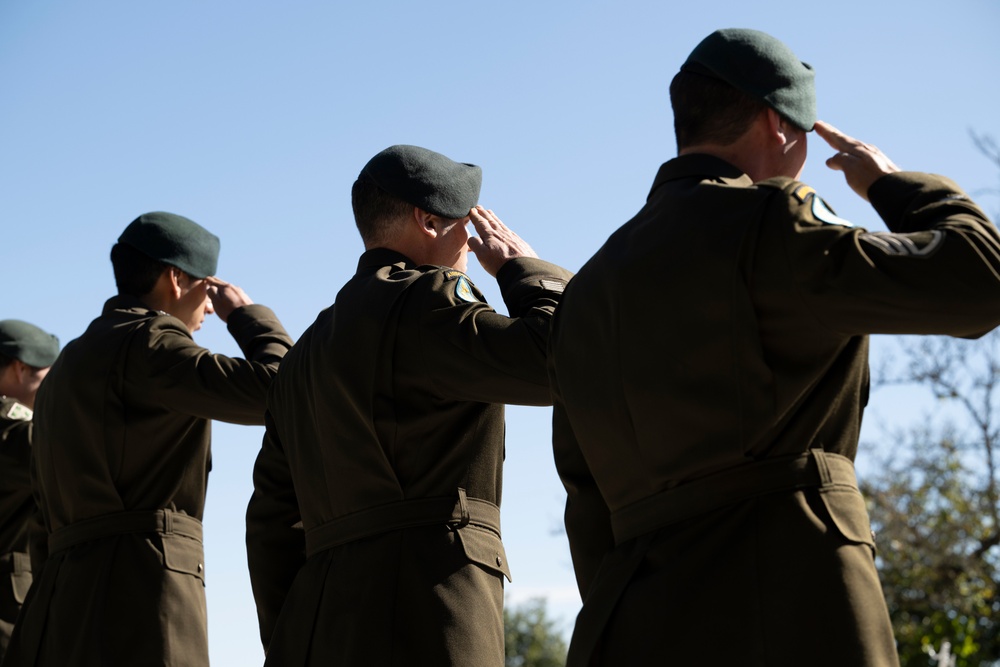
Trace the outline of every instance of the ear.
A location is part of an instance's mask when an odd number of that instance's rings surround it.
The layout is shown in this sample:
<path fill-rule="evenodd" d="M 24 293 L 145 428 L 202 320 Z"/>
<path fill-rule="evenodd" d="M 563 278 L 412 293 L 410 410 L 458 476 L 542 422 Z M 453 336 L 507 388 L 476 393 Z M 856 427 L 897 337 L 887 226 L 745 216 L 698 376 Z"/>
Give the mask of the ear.
<path fill-rule="evenodd" d="M 418 207 L 414 207 L 414 221 L 423 235 L 430 238 L 436 238 L 439 234 L 436 224 L 439 220 L 438 216 L 423 210 Z"/>
<path fill-rule="evenodd" d="M 768 124 L 769 136 L 776 140 L 780 146 L 784 146 L 789 140 L 788 129 L 789 131 L 788 123 L 781 115 L 769 106 L 766 110 Z"/>
<path fill-rule="evenodd" d="M 33 370 L 27 365 L 19 360 L 15 359 L 11 365 L 16 381 L 19 385 L 24 385 L 28 374 Z"/>
<path fill-rule="evenodd" d="M 166 268 L 167 280 L 167 284 L 171 293 L 175 299 L 179 299 L 183 291 L 182 286 L 186 281 L 186 277 L 181 270 L 175 267 L 170 266 Z"/>

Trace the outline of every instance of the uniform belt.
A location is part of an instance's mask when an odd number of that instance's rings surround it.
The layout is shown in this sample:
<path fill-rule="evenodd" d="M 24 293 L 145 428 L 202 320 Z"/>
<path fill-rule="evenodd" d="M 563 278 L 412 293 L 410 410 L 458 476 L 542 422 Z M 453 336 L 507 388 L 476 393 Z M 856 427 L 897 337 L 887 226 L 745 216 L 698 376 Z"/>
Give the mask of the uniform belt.
<path fill-rule="evenodd" d="M 394 502 L 370 508 L 341 517 L 306 531 L 306 557 L 344 544 L 391 531 L 434 524 L 449 525 L 457 528 L 472 525 L 490 530 L 500 536 L 500 508 L 489 501 L 466 497 L 465 489 L 458 489 L 458 496 L 411 499 Z"/>
<path fill-rule="evenodd" d="M 766 459 L 745 464 L 659 492 L 613 512 L 611 516 L 612 529 L 617 544 L 674 523 L 738 502 L 762 495 L 808 487 L 847 487 L 858 489 L 852 460 L 842 456 L 815 449 L 806 454 Z"/>
<path fill-rule="evenodd" d="M 103 538 L 134 533 L 157 533 L 163 535 L 175 534 L 202 541 L 202 525 L 199 520 L 186 514 L 166 509 L 159 510 L 118 512 L 78 521 L 53 531 L 48 538 L 49 552 L 54 553 L 82 543 Z"/>

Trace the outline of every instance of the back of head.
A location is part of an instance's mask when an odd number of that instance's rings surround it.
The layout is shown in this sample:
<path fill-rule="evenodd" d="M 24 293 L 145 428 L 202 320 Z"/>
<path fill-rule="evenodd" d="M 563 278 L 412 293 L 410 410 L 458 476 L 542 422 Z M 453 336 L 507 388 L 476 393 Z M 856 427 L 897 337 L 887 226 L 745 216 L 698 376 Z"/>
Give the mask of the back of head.
<path fill-rule="evenodd" d="M 133 296 L 139 298 L 143 297 L 150 293 L 167 265 L 162 262 L 153 259 L 131 246 L 118 242 L 112 248 L 110 254 L 116 285 L 119 294 Z"/>
<path fill-rule="evenodd" d="M 152 212 L 141 215 L 130 223 L 123 232 L 110 253 L 119 293 L 140 297 L 147 295 L 166 266 L 174 266 L 195 278 L 204 278 L 216 273 L 220 246 L 218 238 L 190 219 L 174 214 L 162 212 Z"/>
<path fill-rule="evenodd" d="M 367 247 L 374 247 L 385 243 L 391 234 L 392 223 L 416 207 L 446 219 L 464 218 L 478 201 L 482 176 L 481 168 L 472 164 L 456 162 L 439 153 L 421 147 L 406 145 L 394 145 L 373 156 L 362 170 L 352 189 L 352 203 L 356 223 Z"/>
<path fill-rule="evenodd" d="M 671 99 L 679 148 L 701 143 L 714 143 L 726 145 L 737 139 L 761 110 L 770 107 L 801 129 L 811 131 L 816 119 L 814 73 L 811 66 L 800 61 L 784 43 L 763 32 L 746 29 L 723 29 L 712 33 L 696 46 L 671 83 Z"/>
<path fill-rule="evenodd" d="M 59 343 L 57 337 L 48 333 L 36 326 L 25 321 L 14 319 L 0 320 L 0 368 L 6 367 L 15 359 L 33 368 L 47 368 L 54 363 L 59 353 Z"/>
<path fill-rule="evenodd" d="M 379 247 L 387 244 L 391 238 L 394 223 L 413 209 L 412 205 L 380 188 L 370 176 L 362 172 L 352 186 L 352 206 L 357 227 L 367 248 Z"/>
<path fill-rule="evenodd" d="M 738 90 L 721 80 L 682 70 L 676 74 L 670 85 L 670 95 L 673 112 L 675 133 L 678 150 L 701 144 L 710 144 L 722 146 L 729 146 L 745 133 L 756 116 L 767 107 L 764 103 Z"/>

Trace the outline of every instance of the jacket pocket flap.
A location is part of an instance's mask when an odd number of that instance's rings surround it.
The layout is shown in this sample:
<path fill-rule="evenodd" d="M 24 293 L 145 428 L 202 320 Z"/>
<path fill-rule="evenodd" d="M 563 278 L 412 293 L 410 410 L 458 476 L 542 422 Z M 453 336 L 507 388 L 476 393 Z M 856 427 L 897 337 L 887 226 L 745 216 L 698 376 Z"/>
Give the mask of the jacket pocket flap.
<path fill-rule="evenodd" d="M 853 542 L 864 544 L 874 547 L 874 543 L 868 514 L 863 497 L 857 489 L 847 487 L 841 488 L 833 487 L 820 490 L 820 496 L 834 523 L 844 537 Z"/>
<path fill-rule="evenodd" d="M 196 576 L 204 582 L 204 558 L 203 545 L 199 541 L 180 535 L 161 535 L 162 539 L 164 558 L 164 564 L 167 569 Z"/>
<path fill-rule="evenodd" d="M 463 547 L 466 556 L 469 560 L 490 570 L 503 575 L 511 582 L 511 576 L 506 555 L 502 542 L 493 532 L 473 526 L 465 526 L 456 531 L 459 540 Z"/>

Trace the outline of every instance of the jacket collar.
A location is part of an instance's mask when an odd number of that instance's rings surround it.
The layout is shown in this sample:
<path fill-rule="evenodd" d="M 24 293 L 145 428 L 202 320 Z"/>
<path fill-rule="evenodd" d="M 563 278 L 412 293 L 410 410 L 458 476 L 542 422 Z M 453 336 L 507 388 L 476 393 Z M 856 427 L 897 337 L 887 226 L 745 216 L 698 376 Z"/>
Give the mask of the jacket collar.
<path fill-rule="evenodd" d="M 397 251 L 386 248 L 374 248 L 364 252 L 359 259 L 357 270 L 358 273 L 369 270 L 391 265 L 399 265 L 399 268 L 406 269 L 413 269 L 417 266 L 412 260 Z"/>
<path fill-rule="evenodd" d="M 125 295 L 119 294 L 108 299 L 105 303 L 103 309 L 103 314 L 108 314 L 114 311 L 133 311 L 138 313 L 151 314 L 157 314 L 158 312 L 148 306 L 139 298 L 129 295 Z"/>
<path fill-rule="evenodd" d="M 690 178 L 699 178 L 699 180 L 713 180 L 746 187 L 752 186 L 753 182 L 751 178 L 736 167 L 722 159 L 708 154 L 693 153 L 687 155 L 679 156 L 661 165 L 649 195 L 664 183 L 674 180 Z"/>

